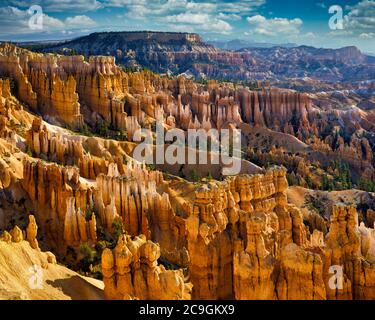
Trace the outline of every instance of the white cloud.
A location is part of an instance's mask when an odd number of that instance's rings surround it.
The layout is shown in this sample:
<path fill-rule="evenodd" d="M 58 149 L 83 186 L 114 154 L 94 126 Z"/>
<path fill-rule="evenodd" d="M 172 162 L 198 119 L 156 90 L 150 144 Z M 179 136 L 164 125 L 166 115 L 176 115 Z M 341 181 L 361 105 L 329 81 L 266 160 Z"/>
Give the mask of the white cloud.
<path fill-rule="evenodd" d="M 219 12 L 231 14 L 232 13 L 240 15 L 247 15 L 252 12 L 253 12 L 265 4 L 266 0 L 233 0 L 229 2 L 225 0 L 207 1 L 197 2 L 193 0 L 102 0 L 102 6 L 125 7 L 130 11 L 134 11 L 136 14 L 136 8 L 141 10 L 143 12 L 148 12 L 154 15 L 158 15 L 167 13 L 170 14 L 176 14 L 185 12 L 208 13 L 214 13 L 218 14 Z"/>
<path fill-rule="evenodd" d="M 37 23 L 37 20 L 33 19 L 31 14 L 26 10 L 21 10 L 17 8 L 8 6 L 9 7 L 0 7 L 0 20 L 1 22 L 0 35 L 14 35 L 42 33 L 61 32 L 68 34 L 70 29 L 85 26 L 92 26 L 96 23 L 92 19 L 84 15 L 69 17 L 64 21 L 58 19 L 43 13 L 42 28 L 32 29 L 29 24 L 30 20 L 33 24 Z"/>
<path fill-rule="evenodd" d="M 236 1 L 228 3 L 223 0 L 219 0 L 214 2 L 197 2 L 189 0 L 160 0 L 154 1 L 142 0 L 138 1 L 132 0 L 107 0 L 106 5 L 119 6 L 124 5 L 128 11 L 122 16 L 132 20 L 149 21 L 163 28 L 169 28 L 167 30 L 193 32 L 212 33 L 229 34 L 233 29 L 229 21 L 234 21 L 242 19 L 236 10 L 241 9 L 245 2 L 249 4 L 247 11 L 259 6 L 264 3 L 264 0 L 252 0 L 250 3 L 248 0 Z"/>
<path fill-rule="evenodd" d="M 80 16 L 69 17 L 65 19 L 65 23 L 67 26 L 71 26 L 75 27 L 80 26 L 92 26 L 96 25 L 95 21 L 90 18 L 90 17 L 83 15 L 78 15 Z"/>
<path fill-rule="evenodd" d="M 302 36 L 306 38 L 315 39 L 316 38 L 316 34 L 313 32 L 309 32 L 305 34 Z"/>
<path fill-rule="evenodd" d="M 351 11 L 345 16 L 344 24 L 344 28 L 351 30 L 357 33 L 360 33 L 365 30 L 375 31 L 375 0 L 364 0 L 353 6 L 348 6 L 345 8 Z"/>
<path fill-rule="evenodd" d="M 45 14 L 49 16 L 56 12 L 63 12 L 80 14 L 77 16 L 56 20 L 65 25 L 58 28 L 67 32 L 70 28 L 84 26 L 94 26 L 95 22 L 90 18 L 84 15 L 84 12 L 107 8 L 113 8 L 114 12 L 118 8 L 124 9 L 124 11 L 120 10 L 116 14 L 116 20 L 123 18 L 134 26 L 138 24 L 147 28 L 147 26 L 153 29 L 167 30 L 177 30 L 206 33 L 227 34 L 233 30 L 231 23 L 255 13 L 259 8 L 265 4 L 266 0 L 217 0 L 213 1 L 209 0 L 58 0 L 33 0 L 32 4 L 41 6 Z M 4 0 L 7 5 L 17 6 L 21 11 L 26 11 L 30 5 L 30 1 L 22 0 Z M 102 20 L 101 27 L 112 26 L 112 21 L 105 25 Z"/>
<path fill-rule="evenodd" d="M 334 30 L 328 33 L 329 36 L 340 37 L 345 37 L 352 36 L 354 35 L 353 31 L 349 30 L 341 30 L 337 29 L 339 30 Z"/>
<path fill-rule="evenodd" d="M 32 17 L 26 10 L 21 10 L 17 8 L 8 6 L 9 7 L 0 7 L 0 20 L 1 22 L 0 35 L 19 34 L 24 34 L 36 32 L 36 30 L 32 30 L 29 26 L 29 22 Z M 50 32 L 62 29 L 64 26 L 63 22 L 55 18 L 49 16 L 43 13 L 43 27 L 42 31 Z"/>
<path fill-rule="evenodd" d="M 259 15 L 255 15 L 247 18 L 248 23 L 250 24 L 251 28 L 248 34 L 255 34 L 274 37 L 279 35 L 294 36 L 300 34 L 300 27 L 302 26 L 303 22 L 300 18 L 291 19 L 291 20 L 284 18 L 274 18 L 268 19 L 263 16 Z"/>
<path fill-rule="evenodd" d="M 172 24 L 176 23 L 190 26 L 192 30 L 197 31 L 209 31 L 213 33 L 227 33 L 232 30 L 232 26 L 227 22 L 214 17 L 206 13 L 193 13 L 189 12 L 187 13 L 183 13 L 176 15 L 169 16 L 165 17 L 165 22 Z"/>
<path fill-rule="evenodd" d="M 359 37 L 362 39 L 366 39 L 364 40 L 371 39 L 375 39 L 375 33 L 371 32 L 372 33 L 361 33 Z"/>
<path fill-rule="evenodd" d="M 31 1 L 19 0 L 5 0 L 7 1 L 2 1 L 3 5 L 15 6 L 22 8 L 28 8 L 32 5 L 37 5 L 41 6 L 44 12 L 62 12 L 66 11 L 73 12 L 83 12 L 96 10 L 103 7 L 103 5 L 100 1 L 96 0 L 35 0 Z"/>
<path fill-rule="evenodd" d="M 219 19 L 226 20 L 238 21 L 242 19 L 240 15 L 236 14 L 228 14 L 220 12 L 218 16 Z"/>

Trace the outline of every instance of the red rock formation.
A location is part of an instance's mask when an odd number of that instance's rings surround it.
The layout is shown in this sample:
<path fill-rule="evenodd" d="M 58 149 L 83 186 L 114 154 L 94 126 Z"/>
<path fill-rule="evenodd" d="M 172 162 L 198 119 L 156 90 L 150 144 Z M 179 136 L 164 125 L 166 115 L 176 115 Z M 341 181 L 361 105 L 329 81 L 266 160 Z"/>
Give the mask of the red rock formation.
<path fill-rule="evenodd" d="M 76 248 L 81 243 L 91 241 L 96 243 L 96 226 L 95 215 L 92 215 L 88 221 L 86 214 L 93 206 L 93 188 L 88 184 L 82 182 L 77 169 L 73 167 L 61 167 L 55 164 L 46 164 L 40 161 L 34 162 L 35 161 L 24 160 L 24 176 L 22 182 L 22 186 L 27 193 L 35 208 L 39 220 L 48 237 L 49 244 L 59 250 L 64 250 L 68 244 Z"/>
<path fill-rule="evenodd" d="M 327 288 L 327 297 L 330 299 L 369 299 L 373 298 L 375 291 L 375 284 L 373 266 L 374 261 L 372 253 L 368 254 L 374 240 L 372 230 L 365 228 L 362 224 L 360 232 L 358 225 L 358 215 L 354 207 L 334 206 L 332 212 L 330 230 L 326 237 L 326 246 L 323 257 L 325 272 L 326 277 L 332 277 L 328 269 L 332 266 L 339 266 L 343 268 L 343 279 L 342 290 Z"/>
<path fill-rule="evenodd" d="M 302 127 L 309 127 L 309 117 L 312 112 L 312 103 L 306 94 L 296 93 L 288 91 L 284 91 L 277 89 L 258 91 L 250 91 L 246 89 L 241 89 L 236 93 L 239 100 L 243 118 L 245 122 L 258 126 L 266 126 L 273 129 L 280 130 L 285 125 L 292 122 L 293 117 L 300 123 Z"/>
<path fill-rule="evenodd" d="M 26 50 L 22 49 L 3 43 L 0 47 L 0 75 L 11 77 L 17 83 L 18 95 L 19 99 L 30 106 L 34 111 L 38 111 L 53 118 L 55 117 L 60 120 L 73 126 L 80 126 L 83 120 L 76 92 L 76 82 L 74 78 L 61 73 L 57 66 L 57 56 L 45 56 L 41 54 L 32 53 Z"/>
<path fill-rule="evenodd" d="M 160 246 L 150 241 L 147 241 L 145 236 L 140 236 L 133 239 L 125 235 L 119 238 L 116 248 L 112 251 L 108 249 L 105 249 L 102 256 L 102 268 L 105 287 L 104 291 L 107 299 L 127 300 L 131 299 L 154 300 L 185 300 L 190 299 L 191 284 L 184 282 L 183 270 L 167 270 L 157 262 L 160 256 Z"/>

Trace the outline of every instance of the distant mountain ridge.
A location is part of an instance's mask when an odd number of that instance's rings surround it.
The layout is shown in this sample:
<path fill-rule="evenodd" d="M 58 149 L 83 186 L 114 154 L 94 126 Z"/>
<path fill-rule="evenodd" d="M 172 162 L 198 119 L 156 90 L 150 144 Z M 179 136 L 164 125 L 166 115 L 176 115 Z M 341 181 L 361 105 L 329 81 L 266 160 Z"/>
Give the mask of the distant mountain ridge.
<path fill-rule="evenodd" d="M 353 46 L 336 49 L 327 49 L 304 46 L 295 47 L 293 44 L 260 48 L 248 47 L 233 51 L 224 50 L 204 41 L 198 34 L 192 33 L 159 32 L 147 31 L 134 31 L 132 32 L 101 32 L 95 33 L 69 41 L 50 44 L 32 45 L 27 47 L 35 50 L 65 54 L 102 55 L 108 55 L 115 56 L 118 63 L 128 68 L 147 68 L 158 73 L 178 74 L 185 73 L 190 74 L 198 78 L 208 78 L 232 80 L 275 80 L 291 78 L 303 78 L 307 77 L 327 81 L 363 81 L 375 79 L 375 57 L 365 55 L 357 48 Z M 232 47 L 246 45 L 241 40 L 234 40 L 227 45 Z"/>
<path fill-rule="evenodd" d="M 298 45 L 294 43 L 290 43 L 280 44 L 271 43 L 253 42 L 240 39 L 233 39 L 235 40 L 223 41 L 208 41 L 207 43 L 224 50 L 233 50 L 235 51 L 240 50 L 244 48 L 265 48 L 280 47 L 284 47 L 288 48 L 297 47 Z"/>

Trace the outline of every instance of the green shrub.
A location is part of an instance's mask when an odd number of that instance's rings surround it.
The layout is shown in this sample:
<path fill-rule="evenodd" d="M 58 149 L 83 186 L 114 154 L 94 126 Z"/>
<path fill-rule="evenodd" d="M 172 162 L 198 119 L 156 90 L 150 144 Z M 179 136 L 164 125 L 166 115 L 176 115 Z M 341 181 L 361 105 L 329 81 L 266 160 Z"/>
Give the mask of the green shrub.
<path fill-rule="evenodd" d="M 200 178 L 196 170 L 197 169 L 192 169 L 194 170 L 191 170 L 190 174 L 191 180 L 195 182 L 199 182 L 200 180 Z"/>
<path fill-rule="evenodd" d="M 97 252 L 86 243 L 83 243 L 80 247 L 80 252 L 83 256 L 83 257 L 80 261 L 81 267 L 83 271 L 87 272 L 90 270 L 90 266 L 94 264 L 96 260 L 97 256 Z"/>
<path fill-rule="evenodd" d="M 116 241 L 123 233 L 123 225 L 121 220 L 119 219 L 115 219 L 112 224 L 113 235 Z"/>

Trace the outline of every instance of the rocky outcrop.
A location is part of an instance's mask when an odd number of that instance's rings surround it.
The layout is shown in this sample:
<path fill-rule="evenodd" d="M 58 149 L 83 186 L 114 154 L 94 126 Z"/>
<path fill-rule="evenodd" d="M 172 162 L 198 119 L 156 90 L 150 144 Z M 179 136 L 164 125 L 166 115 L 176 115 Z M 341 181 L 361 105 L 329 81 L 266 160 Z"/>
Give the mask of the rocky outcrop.
<path fill-rule="evenodd" d="M 309 98 L 303 94 L 277 90 L 253 91 L 246 89 L 236 89 L 211 81 L 205 86 L 198 86 L 191 81 L 182 77 L 170 80 L 153 74 L 149 72 L 127 73 L 117 66 L 113 57 L 90 57 L 87 62 L 83 56 L 66 56 L 37 54 L 4 43 L 0 48 L 0 75 L 12 76 L 20 90 L 24 81 L 27 88 L 17 93 L 20 100 L 30 105 L 44 116 L 56 117 L 64 123 L 73 126 L 80 126 L 83 121 L 93 124 L 99 120 L 98 116 L 113 127 L 122 130 L 129 129 L 131 139 L 134 132 L 147 116 L 157 120 L 163 117 L 170 123 L 176 123 L 181 129 L 220 129 L 227 124 L 232 123 L 238 125 L 243 119 L 246 123 L 284 130 L 290 128 L 288 133 L 292 133 L 292 121 L 300 123 L 304 133 L 310 129 L 308 125 L 312 110 Z M 81 114 L 80 105 L 87 107 L 92 112 Z"/>
<path fill-rule="evenodd" d="M 104 146 L 97 141 L 83 136 L 76 136 L 66 133 L 54 133 L 47 129 L 46 125 L 41 118 L 35 118 L 30 129 L 26 133 L 26 142 L 33 156 L 58 163 L 58 164 L 78 167 L 80 176 L 88 179 L 95 180 L 100 174 L 111 175 L 111 171 L 116 170 L 122 173 L 125 171 L 122 158 L 122 154 L 115 155 L 111 155 Z M 108 149 L 112 146 L 109 145 Z"/>
<path fill-rule="evenodd" d="M 285 125 L 290 124 L 296 126 L 297 124 L 306 130 L 309 129 L 309 119 L 313 114 L 312 102 L 306 94 L 284 91 L 276 89 L 257 91 L 250 91 L 246 89 L 242 89 L 238 91 L 238 99 L 240 102 L 243 120 L 256 126 L 263 126 L 280 131 L 284 131 L 286 129 Z M 291 127 L 289 132 L 284 133 L 295 133 Z"/>
<path fill-rule="evenodd" d="M 276 286 L 277 290 L 277 298 L 280 300 L 322 300 L 326 299 L 326 290 L 323 278 L 323 265 L 321 257 L 318 254 L 304 250 L 295 244 L 290 244 L 281 250 L 280 259 L 281 264 Z"/>
<path fill-rule="evenodd" d="M 184 275 L 182 270 L 166 270 L 164 266 L 157 264 L 160 257 L 160 246 L 150 241 L 147 241 L 145 236 L 140 236 L 133 238 L 124 235 L 119 238 L 116 248 L 113 251 L 109 249 L 105 249 L 102 256 L 102 269 L 105 287 L 104 291 L 107 299 L 127 300 L 131 299 L 152 300 L 185 300 L 190 299 L 191 284 L 185 282 Z"/>
<path fill-rule="evenodd" d="M 8 243 L 20 243 L 24 241 L 28 242 L 32 249 L 40 251 L 40 250 L 37 238 L 37 233 L 38 227 L 34 215 L 29 215 L 29 221 L 25 231 L 20 228 L 21 227 L 15 226 L 10 232 L 4 231 L 0 236 L 0 241 Z M 56 264 L 56 258 L 54 254 L 50 252 L 43 252 L 46 262 L 41 266 L 46 269 L 48 268 L 47 263 Z"/>
<path fill-rule="evenodd" d="M 241 299 L 272 299 L 276 297 L 275 286 L 273 279 L 280 248 L 292 242 L 304 245 L 306 241 L 306 233 L 299 211 L 286 203 L 285 191 L 287 187 L 284 171 L 280 170 L 269 171 L 266 175 L 240 176 L 227 180 L 224 184 L 210 186 L 206 189 L 197 190 L 193 209 L 187 218 L 188 248 L 190 259 L 190 275 L 193 286 L 193 296 L 208 299 L 234 298 Z"/>
<path fill-rule="evenodd" d="M 312 235 L 303 223 L 302 213 L 295 206 L 288 204 L 285 193 L 287 186 L 284 171 L 275 169 L 262 176 L 240 176 L 228 180 L 222 185 L 210 184 L 196 191 L 196 197 L 192 208 L 187 215 L 186 223 L 187 235 L 187 246 L 190 259 L 189 268 L 190 278 L 193 285 L 193 298 L 214 299 L 234 298 L 239 299 L 279 299 L 286 300 L 315 299 L 360 299 L 371 297 L 373 288 L 373 258 L 372 254 L 373 230 L 361 226 L 361 237 L 358 228 L 358 220 L 355 208 L 335 207 L 332 214 L 330 230 L 325 239 L 322 232 L 315 230 Z M 332 274 L 330 267 L 343 266 L 344 281 L 343 287 L 337 290 L 332 290 Z"/>
<path fill-rule="evenodd" d="M 334 288 L 327 289 L 327 297 L 331 299 L 372 299 L 375 293 L 374 262 L 372 253 L 373 233 L 373 229 L 367 229 L 363 224 L 358 228 L 358 215 L 354 207 L 334 206 L 332 212 L 330 230 L 326 237 L 326 249 L 324 255 L 325 275 L 329 275 L 328 269 L 332 266 L 339 266 L 342 270 L 343 277 L 342 278 L 341 290 Z"/>
<path fill-rule="evenodd" d="M 101 220 L 101 224 L 110 230 L 113 222 L 117 218 L 121 218 L 125 230 L 129 235 L 134 236 L 144 234 L 148 240 L 154 241 L 160 244 L 163 256 L 170 261 L 177 262 L 182 265 L 186 265 L 188 260 L 188 255 L 184 246 L 184 226 L 181 221 L 172 208 L 168 194 L 162 191 L 164 183 L 162 172 L 154 171 L 149 171 L 145 168 L 136 164 L 130 163 L 126 166 L 122 175 L 117 174 L 111 175 L 99 175 L 96 180 L 98 190 L 95 194 L 95 204 Z"/>
<path fill-rule="evenodd" d="M 83 120 L 80 111 L 80 105 L 78 101 L 78 96 L 76 92 L 76 82 L 74 78 L 61 73 L 57 67 L 57 56 L 47 56 L 30 52 L 5 43 L 0 46 L 0 75 L 13 78 L 17 86 L 17 95 L 21 101 L 30 106 L 34 111 L 38 111 L 51 118 L 56 118 L 64 123 L 77 127 L 81 125 Z"/>
<path fill-rule="evenodd" d="M 39 246 L 37 238 L 37 233 L 38 227 L 36 223 L 35 217 L 32 215 L 30 215 L 29 218 L 29 223 L 26 229 L 26 239 L 30 244 L 33 249 L 39 249 Z"/>
<path fill-rule="evenodd" d="M 72 57 L 60 57 L 59 63 L 64 71 L 74 77 L 77 83 L 77 91 L 80 101 L 89 107 L 92 111 L 97 113 L 102 116 L 104 120 L 111 124 L 115 127 L 125 129 L 125 125 L 126 113 L 124 113 L 124 103 L 120 100 L 116 100 L 116 97 L 123 97 L 128 90 L 128 80 L 127 76 L 119 67 L 115 65 L 115 59 L 111 57 L 97 56 L 99 57 L 90 57 L 88 62 L 84 60 L 84 56 L 74 56 Z"/>
<path fill-rule="evenodd" d="M 22 181 L 22 186 L 27 193 L 35 208 L 43 229 L 48 235 L 47 240 L 51 246 L 61 250 L 68 245 L 77 246 L 82 242 L 96 242 L 96 227 L 95 214 L 88 217 L 88 213 L 93 206 L 93 188 L 88 184 L 81 182 L 77 168 L 71 167 L 62 167 L 55 164 L 46 164 L 41 161 L 33 161 L 25 160 L 24 165 L 24 177 Z"/>

